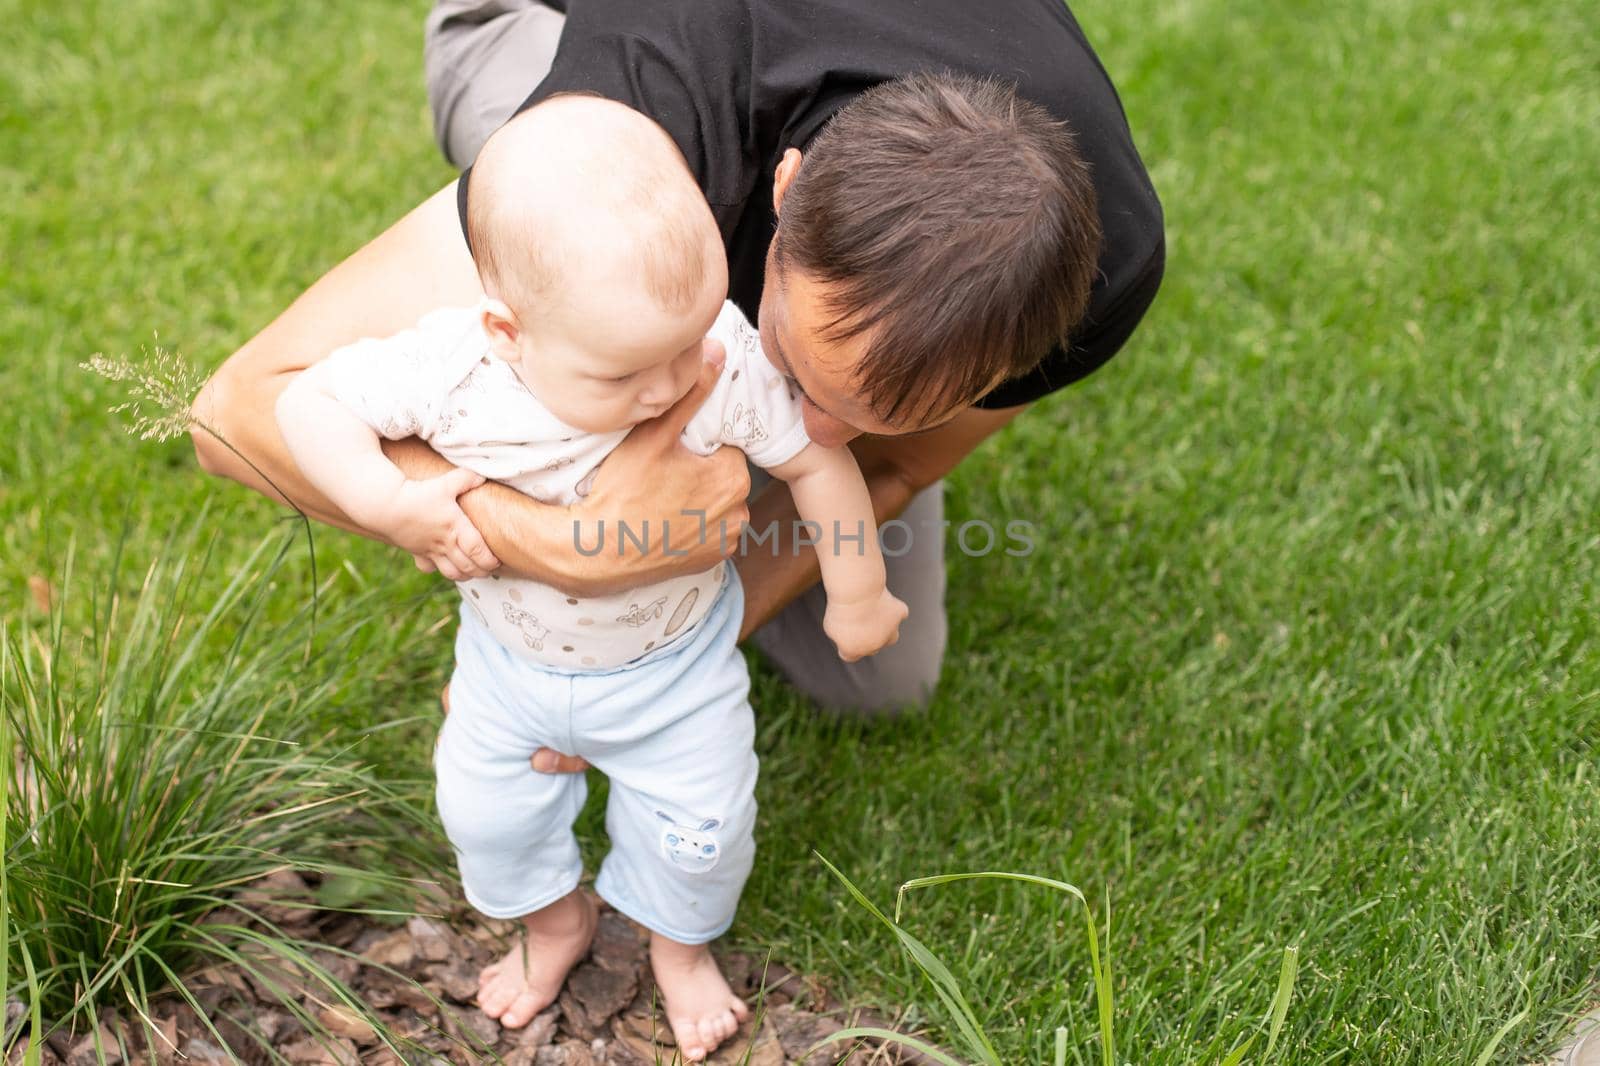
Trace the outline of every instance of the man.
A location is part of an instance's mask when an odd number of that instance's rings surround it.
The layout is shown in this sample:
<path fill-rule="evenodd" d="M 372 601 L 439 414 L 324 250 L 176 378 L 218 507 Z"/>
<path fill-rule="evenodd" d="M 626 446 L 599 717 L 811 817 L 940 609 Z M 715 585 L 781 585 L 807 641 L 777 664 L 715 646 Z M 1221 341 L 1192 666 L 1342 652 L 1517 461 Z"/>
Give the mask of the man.
<path fill-rule="evenodd" d="M 853 443 L 881 522 L 899 515 L 913 530 L 909 550 L 889 560 L 889 588 L 911 607 L 899 644 L 861 663 L 842 664 L 823 634 L 815 554 L 793 542 L 794 504 L 777 484 L 744 503 L 749 477 L 732 450 L 698 459 L 677 445 L 675 437 L 715 377 L 714 364 L 683 403 L 613 451 L 581 507 L 546 508 L 492 483 L 462 497 L 462 505 L 506 566 L 577 593 L 612 590 L 707 566 L 723 553 L 719 524 L 779 536 L 737 559 L 748 600 L 743 629 L 794 684 L 827 706 L 870 712 L 925 702 L 937 680 L 945 639 L 941 477 L 1031 402 L 1094 371 L 1122 347 L 1153 299 L 1165 265 L 1161 213 L 1112 86 L 1069 11 L 1057 0 L 576 0 L 566 15 L 535 0 L 442 0 L 429 20 L 429 88 L 441 145 L 461 165 L 508 114 L 565 92 L 596 93 L 650 116 L 673 137 L 708 198 L 729 254 L 730 295 L 759 325 L 767 352 L 807 398 L 806 428 L 823 444 Z M 479 293 L 457 220 L 467 184 L 441 191 L 334 270 L 228 361 L 198 399 L 195 412 L 318 519 L 353 526 L 308 486 L 288 458 L 270 412 L 287 379 L 331 350 L 360 336 L 392 334 L 432 307 L 473 301 Z M 195 435 L 203 466 L 270 493 L 262 478 L 204 432 Z M 414 441 L 391 454 L 414 477 L 438 474 L 442 460 Z M 651 552 L 617 551 L 617 520 L 656 531 Z M 606 550 L 590 555 L 575 550 L 574 521 L 591 549 L 603 519 Z M 705 527 L 681 516 L 685 507 L 706 511 Z M 663 519 L 671 521 L 671 553 L 659 543 Z"/>

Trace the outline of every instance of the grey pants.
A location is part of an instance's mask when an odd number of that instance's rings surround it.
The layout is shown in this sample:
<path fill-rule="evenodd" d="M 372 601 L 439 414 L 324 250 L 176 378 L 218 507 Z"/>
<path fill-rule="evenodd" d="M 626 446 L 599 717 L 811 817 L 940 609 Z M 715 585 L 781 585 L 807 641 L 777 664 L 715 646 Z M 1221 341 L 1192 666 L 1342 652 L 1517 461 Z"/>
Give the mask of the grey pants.
<path fill-rule="evenodd" d="M 818 584 L 753 635 L 754 643 L 793 685 L 827 708 L 862 713 L 877 713 L 925 705 L 936 686 L 947 640 L 942 483 L 918 493 L 900 520 L 906 524 L 885 539 L 888 588 L 909 605 L 897 644 L 861 662 L 843 663 L 821 628 L 826 596 Z M 448 161 L 461 168 L 470 163 L 490 134 L 509 117 L 546 74 L 552 62 L 566 17 L 537 0 L 436 0 L 425 26 L 425 72 L 437 140 Z M 768 479 L 760 470 L 752 470 L 752 492 L 758 491 Z"/>

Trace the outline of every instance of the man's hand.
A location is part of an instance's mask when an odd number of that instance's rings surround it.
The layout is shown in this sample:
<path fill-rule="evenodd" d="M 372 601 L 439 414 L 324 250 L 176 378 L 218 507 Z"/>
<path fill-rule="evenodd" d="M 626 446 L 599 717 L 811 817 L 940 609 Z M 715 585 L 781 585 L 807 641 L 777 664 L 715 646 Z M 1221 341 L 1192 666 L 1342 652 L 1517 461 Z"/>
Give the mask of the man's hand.
<path fill-rule="evenodd" d="M 499 563 L 476 528 L 459 506 L 458 496 L 485 483 L 483 476 L 464 468 L 454 468 L 446 474 L 424 480 L 405 480 L 384 509 L 386 513 L 373 525 L 398 546 L 411 552 L 418 568 L 426 572 L 437 571 L 450 580 L 458 581 L 485 576 L 499 567 Z"/>
<path fill-rule="evenodd" d="M 593 592 L 617 591 L 709 569 L 737 551 L 748 514 L 749 475 L 742 452 L 724 447 L 710 456 L 696 455 L 683 446 L 680 438 L 684 428 L 716 386 L 726 356 L 720 343 L 707 338 L 704 348 L 705 363 L 696 385 L 665 414 L 637 426 L 602 462 L 588 495 L 569 509 L 574 523 L 571 555 L 587 565 L 588 575 L 578 583 Z M 642 540 L 648 539 L 648 554 L 619 537 L 619 521 Z M 586 559 L 575 550 L 580 544 L 588 555 Z"/>
<path fill-rule="evenodd" d="M 540 747 L 530 758 L 530 766 L 534 771 L 542 773 L 581 773 L 591 766 L 586 760 L 579 756 L 566 755 L 549 748 Z"/>
<path fill-rule="evenodd" d="M 876 595 L 855 603 L 836 603 L 830 600 L 824 613 L 823 630 L 834 643 L 843 661 L 852 662 L 871 655 L 897 642 L 900 623 L 908 616 L 907 605 L 884 588 Z"/>

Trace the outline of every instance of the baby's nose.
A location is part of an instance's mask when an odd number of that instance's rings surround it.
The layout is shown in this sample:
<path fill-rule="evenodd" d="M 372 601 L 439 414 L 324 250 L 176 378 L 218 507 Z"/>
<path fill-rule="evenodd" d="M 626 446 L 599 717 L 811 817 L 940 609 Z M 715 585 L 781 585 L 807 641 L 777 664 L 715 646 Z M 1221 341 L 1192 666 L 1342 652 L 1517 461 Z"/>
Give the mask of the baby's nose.
<path fill-rule="evenodd" d="M 639 400 L 641 404 L 652 407 L 670 404 L 674 400 L 672 384 L 669 380 L 657 380 L 644 388 L 639 395 Z"/>

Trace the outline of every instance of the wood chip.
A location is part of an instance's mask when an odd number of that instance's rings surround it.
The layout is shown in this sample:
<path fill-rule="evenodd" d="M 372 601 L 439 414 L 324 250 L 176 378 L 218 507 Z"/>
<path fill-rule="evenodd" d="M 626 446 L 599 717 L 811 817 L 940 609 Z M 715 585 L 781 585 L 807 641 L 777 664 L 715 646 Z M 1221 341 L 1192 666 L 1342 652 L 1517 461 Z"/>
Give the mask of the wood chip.
<path fill-rule="evenodd" d="M 317 1013 L 317 1019 L 328 1031 L 336 1036 L 348 1038 L 359 1044 L 369 1044 L 377 1042 L 377 1034 L 371 1023 L 350 1007 L 342 1005 L 335 1005 L 323 1009 Z"/>
<path fill-rule="evenodd" d="M 566 980 L 566 990 L 582 1007 L 587 1016 L 588 1027 L 596 1032 L 586 1037 L 590 1039 L 606 1026 L 610 1018 L 623 1010 L 632 1000 L 638 986 L 638 971 L 620 971 L 600 966 L 592 962 L 584 962 L 575 967 Z"/>
<path fill-rule="evenodd" d="M 346 954 L 325 949 L 317 949 L 311 952 L 312 961 L 319 967 L 338 981 L 347 985 L 354 980 L 361 966 L 360 961 Z"/>
<path fill-rule="evenodd" d="M 362 1052 L 362 1066 L 407 1066 L 406 1062 L 387 1047 L 379 1046 Z"/>
<path fill-rule="evenodd" d="M 453 946 L 453 934 L 441 923 L 433 919 L 419 916 L 408 919 L 406 928 L 412 939 L 414 950 L 417 956 L 428 961 L 441 962 L 451 959 L 455 952 Z"/>
<path fill-rule="evenodd" d="M 647 934 L 623 915 L 606 909 L 600 916 L 595 937 L 590 950 L 590 958 L 596 964 L 609 970 L 627 973 L 636 972 L 645 961 L 648 948 Z"/>
<path fill-rule="evenodd" d="M 254 1019 L 256 1026 L 269 1043 L 277 1043 L 295 1028 L 294 1020 L 286 1013 L 274 1010 L 263 1010 L 256 1014 Z"/>
<path fill-rule="evenodd" d="M 85 1035 L 72 1044 L 66 1056 L 67 1066 L 97 1066 L 103 1053 L 105 1064 L 117 1064 L 123 1061 L 121 1048 L 115 1035 L 105 1023 L 100 1022 L 94 1031 Z"/>
<path fill-rule="evenodd" d="M 253 909 L 265 920 L 296 936 L 309 932 L 308 927 L 319 912 L 303 904 L 312 900 L 313 892 L 303 877 L 295 870 L 281 869 L 254 881 L 239 894 L 240 901 Z"/>
<path fill-rule="evenodd" d="M 290 1062 L 304 1066 L 359 1066 L 360 1060 L 355 1044 L 346 1038 L 335 1038 L 324 1043 L 308 1038 L 279 1049 L 281 1054 Z"/>
<path fill-rule="evenodd" d="M 229 1056 L 224 1050 L 207 1040 L 196 1037 L 186 1041 L 182 1048 L 182 1053 L 189 1062 L 200 1064 L 200 1066 L 232 1066 L 234 1058 Z"/>
<path fill-rule="evenodd" d="M 763 1035 L 752 1045 L 750 1057 L 744 1066 L 784 1066 L 787 1060 L 781 1044 L 774 1032 L 764 1030 Z"/>
<path fill-rule="evenodd" d="M 660 1016 L 644 1015 L 629 1012 L 612 1019 L 612 1033 L 620 1038 L 626 1035 L 643 1044 L 652 1044 L 664 1047 L 674 1047 L 674 1040 L 670 1027 Z"/>
<path fill-rule="evenodd" d="M 27 1060 L 27 1056 L 32 1046 L 32 1036 L 23 1036 L 10 1049 L 5 1060 L 6 1066 L 22 1066 Z M 40 1066 L 60 1066 L 62 1060 L 47 1043 L 40 1047 Z"/>
<path fill-rule="evenodd" d="M 558 998 L 558 1002 L 562 1015 L 562 1026 L 569 1034 L 585 1041 L 595 1039 L 599 1034 L 598 1029 L 590 1019 L 587 1011 L 568 990 L 563 989 Z"/>
<path fill-rule="evenodd" d="M 498 1022 L 476 1009 L 459 1011 L 449 1010 L 444 1017 L 446 1031 L 452 1036 L 465 1041 L 471 1048 L 478 1049 L 492 1047 L 499 1042 L 502 1030 Z"/>
<path fill-rule="evenodd" d="M 538 1049 L 533 1060 L 534 1066 L 597 1066 L 592 1052 L 587 1044 L 574 1040 L 555 1045 L 551 1045 Z"/>
<path fill-rule="evenodd" d="M 539 1014 L 527 1025 L 519 1029 L 507 1031 L 507 1036 L 515 1046 L 535 1050 L 550 1043 L 554 1038 L 561 1015 L 560 1007 L 552 1006 Z"/>
<path fill-rule="evenodd" d="M 663 1053 L 663 1048 L 628 1031 L 614 1031 L 609 1058 L 614 1061 L 620 1058 L 631 1066 L 652 1066 L 657 1060 L 670 1061 L 670 1056 Z"/>
<path fill-rule="evenodd" d="M 478 968 L 468 962 L 459 960 L 453 963 L 432 966 L 426 984 L 431 989 L 458 1003 L 467 1004 L 475 1002 L 479 989 Z"/>
<path fill-rule="evenodd" d="M 799 1062 L 806 1051 L 822 1041 L 841 1031 L 844 1027 L 839 1021 L 829 1016 L 811 1014 L 788 1005 L 773 1008 L 767 1016 L 776 1032 L 785 1056 Z M 820 1050 L 809 1062 L 833 1062 L 844 1053 L 848 1045 L 841 1042 Z"/>
<path fill-rule="evenodd" d="M 375 964 L 401 970 L 409 969 L 417 955 L 412 935 L 409 931 L 401 930 L 384 936 L 360 952 L 362 956 Z"/>

